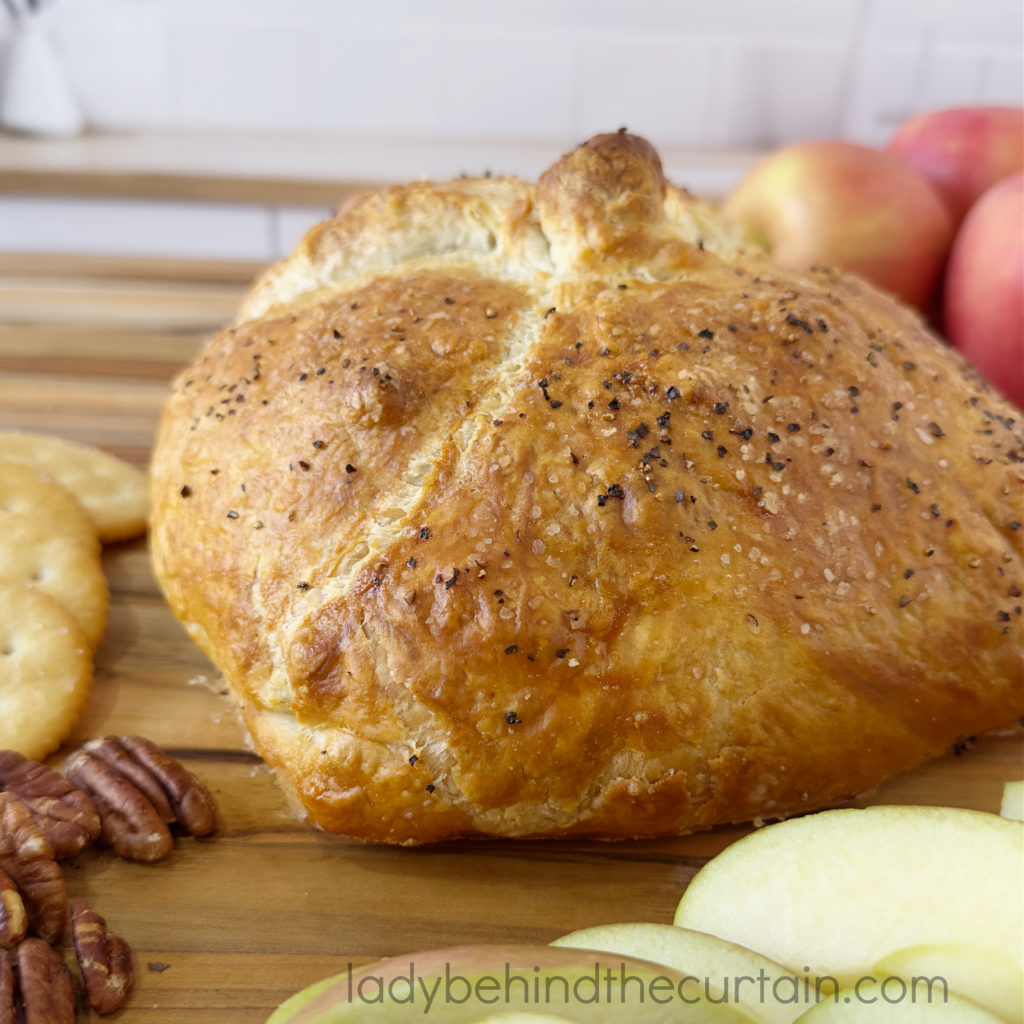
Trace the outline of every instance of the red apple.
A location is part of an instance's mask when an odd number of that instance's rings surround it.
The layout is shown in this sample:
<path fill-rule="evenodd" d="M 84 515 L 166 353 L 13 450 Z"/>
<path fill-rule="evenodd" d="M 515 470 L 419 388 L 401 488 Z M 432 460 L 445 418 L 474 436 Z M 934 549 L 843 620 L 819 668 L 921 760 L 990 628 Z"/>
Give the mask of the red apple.
<path fill-rule="evenodd" d="M 952 248 L 944 285 L 944 321 L 946 333 L 952 342 L 989 381 L 1020 407 L 1024 409 L 1024 173 L 1018 173 L 991 187 L 973 206 L 964 221 Z"/>
<path fill-rule="evenodd" d="M 955 224 L 959 224 L 977 198 L 992 185 L 1024 168 L 1024 109 L 1008 107 L 975 107 L 946 109 L 921 114 L 902 124 L 887 144 L 887 150 L 913 165 L 930 180 L 949 205 Z"/>
<path fill-rule="evenodd" d="M 758 162 L 725 200 L 723 212 L 746 227 L 753 237 L 767 245 L 777 263 L 798 270 L 816 264 L 825 264 L 856 273 L 920 309 L 926 308 L 938 282 L 953 234 L 952 219 L 942 199 L 921 173 L 894 155 L 849 142 L 824 140 L 797 144 L 779 150 Z"/>

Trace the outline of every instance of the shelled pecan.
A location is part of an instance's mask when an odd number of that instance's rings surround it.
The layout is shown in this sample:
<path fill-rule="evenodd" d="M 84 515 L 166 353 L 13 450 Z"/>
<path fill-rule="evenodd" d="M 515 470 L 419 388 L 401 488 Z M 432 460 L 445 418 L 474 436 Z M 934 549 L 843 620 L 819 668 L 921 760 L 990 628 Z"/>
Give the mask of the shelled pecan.
<path fill-rule="evenodd" d="M 11 880 L 19 891 L 27 913 L 30 928 L 43 939 L 51 943 L 59 941 L 67 924 L 68 902 L 64 879 L 49 842 L 25 804 L 13 793 L 0 791 L 0 868 Z"/>
<path fill-rule="evenodd" d="M 130 782 L 148 799 L 163 822 L 170 824 L 174 822 L 175 815 L 166 794 L 155 777 L 148 772 L 130 756 L 118 737 L 108 736 L 88 741 L 81 749 L 102 761 L 120 773 Z"/>
<path fill-rule="evenodd" d="M 96 840 L 100 833 L 100 819 L 91 799 L 57 771 L 40 762 L 31 760 L 13 750 L 0 750 L 0 790 L 16 793 L 29 809 L 52 845 L 56 859 L 64 859 L 76 854 Z"/>
<path fill-rule="evenodd" d="M 125 940 L 109 931 L 105 919 L 80 899 L 71 902 L 72 933 L 77 958 L 89 1004 L 99 1015 L 111 1014 L 121 1007 L 133 983 L 133 968 L 130 948 Z"/>
<path fill-rule="evenodd" d="M 122 773 L 92 753 L 82 750 L 73 754 L 65 765 L 65 773 L 72 782 L 89 793 L 100 815 L 101 823 L 101 840 L 121 856 L 133 860 L 149 862 L 161 859 L 171 851 L 173 844 L 171 833 L 150 800 Z"/>
<path fill-rule="evenodd" d="M 0 1024 L 75 1024 L 76 985 L 54 946 L 64 938 L 70 911 L 71 931 L 85 995 L 92 1010 L 103 1016 L 120 1010 L 134 982 L 132 955 L 127 941 L 109 931 L 106 920 L 80 899 L 70 905 L 58 858 L 72 857 L 99 837 L 122 856 L 141 861 L 156 861 L 170 852 L 174 841 L 170 826 L 179 826 L 194 836 L 205 836 L 216 828 L 216 808 L 209 790 L 183 765 L 152 742 L 139 736 L 108 736 L 88 742 L 67 760 L 62 774 L 15 751 L 0 750 Z"/>
<path fill-rule="evenodd" d="M 15 1024 L 15 996 L 13 970 L 8 952 L 4 949 L 0 949 L 0 1024 Z"/>
<path fill-rule="evenodd" d="M 0 949 L 15 947 L 24 937 L 27 931 L 28 923 L 27 913 L 20 893 L 13 881 L 4 871 L 0 870 Z"/>
<path fill-rule="evenodd" d="M 170 800 L 175 820 L 183 826 L 191 835 L 199 837 L 210 834 L 216 828 L 216 811 L 214 801 L 209 791 L 197 777 L 150 740 L 137 736 L 120 736 L 120 744 L 137 763 L 154 777 Z"/>
<path fill-rule="evenodd" d="M 28 938 L 17 947 L 18 999 L 25 1024 L 74 1024 L 76 1015 L 74 991 L 71 976 L 59 954 L 45 941 L 35 938 Z"/>
<path fill-rule="evenodd" d="M 68 778 L 90 795 L 100 814 L 102 840 L 122 856 L 141 861 L 159 860 L 170 852 L 174 840 L 167 825 L 178 822 L 194 836 L 208 835 L 216 825 L 215 805 L 209 791 L 192 773 L 150 741 L 136 736 L 108 736 L 90 742 L 70 757 L 64 768 Z"/>

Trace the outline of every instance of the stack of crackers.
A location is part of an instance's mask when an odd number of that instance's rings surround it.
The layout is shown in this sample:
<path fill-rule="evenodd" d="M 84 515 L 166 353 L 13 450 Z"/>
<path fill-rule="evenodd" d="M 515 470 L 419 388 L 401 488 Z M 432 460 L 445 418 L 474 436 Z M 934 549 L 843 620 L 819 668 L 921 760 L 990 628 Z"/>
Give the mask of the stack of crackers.
<path fill-rule="evenodd" d="M 102 544 L 132 539 L 146 531 L 148 508 L 147 476 L 138 468 L 101 450 L 48 435 L 0 431 L 0 749 L 13 749 L 30 758 L 40 758 L 56 749 L 72 729 L 91 687 L 94 655 L 105 630 L 110 596 L 101 563 Z"/>

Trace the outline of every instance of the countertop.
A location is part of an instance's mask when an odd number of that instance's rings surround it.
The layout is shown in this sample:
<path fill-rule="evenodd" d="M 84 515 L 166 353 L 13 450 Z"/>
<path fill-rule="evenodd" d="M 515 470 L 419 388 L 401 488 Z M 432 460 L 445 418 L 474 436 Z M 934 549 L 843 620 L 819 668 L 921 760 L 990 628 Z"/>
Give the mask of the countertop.
<path fill-rule="evenodd" d="M 209 840 L 179 838 L 169 859 L 153 865 L 130 864 L 99 848 L 78 856 L 64 869 L 72 895 L 85 895 L 135 950 L 137 985 L 119 1019 L 124 1024 L 260 1024 L 283 998 L 312 981 L 382 955 L 468 942 L 547 942 L 572 929 L 619 920 L 670 922 L 678 899 L 697 868 L 748 829 L 728 828 L 685 838 L 606 844 L 587 842 L 462 842 L 421 849 L 373 848 L 323 834 L 294 818 L 267 770 L 250 750 L 214 669 L 190 642 L 157 592 L 144 540 L 108 546 L 103 559 L 112 594 L 109 628 L 97 656 L 94 690 L 69 744 L 107 733 L 143 733 L 176 754 L 213 789 L 221 824 Z M 249 265 L 0 257 L 0 427 L 48 431 L 101 446 L 144 467 L 169 379 L 230 316 L 255 268 Z M 947 804 L 998 811 L 1003 781 L 1020 775 L 1024 744 L 1018 735 L 985 738 L 888 783 L 864 802 Z"/>

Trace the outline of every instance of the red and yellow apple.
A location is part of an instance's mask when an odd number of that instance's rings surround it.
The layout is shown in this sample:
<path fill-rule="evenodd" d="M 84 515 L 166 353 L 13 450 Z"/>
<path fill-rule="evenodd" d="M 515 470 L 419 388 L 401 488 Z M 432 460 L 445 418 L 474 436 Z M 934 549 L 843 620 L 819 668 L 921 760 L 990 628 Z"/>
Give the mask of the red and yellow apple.
<path fill-rule="evenodd" d="M 964 221 L 953 245 L 944 281 L 944 330 L 951 341 L 990 382 L 1020 407 L 1024 409 L 1024 172 L 993 185 L 973 206 Z"/>
<path fill-rule="evenodd" d="M 955 224 L 959 224 L 977 199 L 996 182 L 1024 169 L 1024 109 L 1009 107 L 968 107 L 932 111 L 920 114 L 903 123 L 888 142 L 886 150 L 912 165 L 926 177 L 947 202 Z"/>
<path fill-rule="evenodd" d="M 757 162 L 725 200 L 722 211 L 743 227 L 754 240 L 768 248 L 777 264 L 803 270 L 815 264 L 832 266 L 861 276 L 920 309 L 926 309 L 937 285 L 953 235 L 953 221 L 941 197 L 921 173 L 893 154 L 843 141 L 820 140 L 787 146 Z"/>

